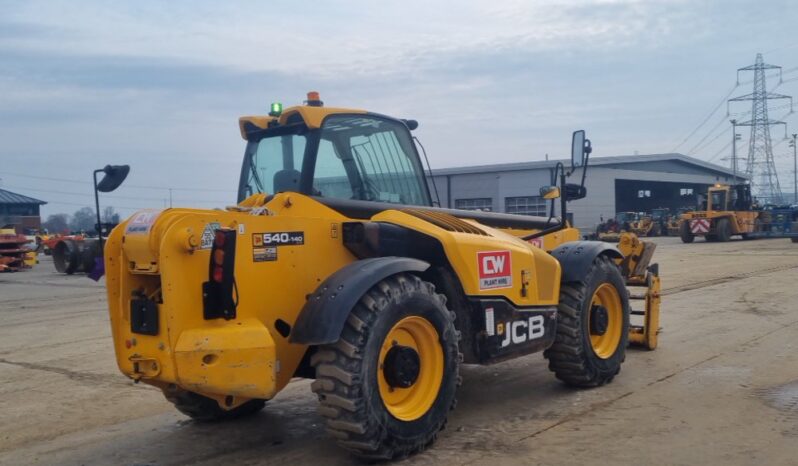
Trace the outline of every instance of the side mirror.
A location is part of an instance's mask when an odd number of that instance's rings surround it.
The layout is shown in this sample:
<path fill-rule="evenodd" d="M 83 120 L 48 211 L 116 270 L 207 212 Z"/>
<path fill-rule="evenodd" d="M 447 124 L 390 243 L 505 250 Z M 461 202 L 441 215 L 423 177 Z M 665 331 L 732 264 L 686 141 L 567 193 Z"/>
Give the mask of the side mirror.
<path fill-rule="evenodd" d="M 572 149 L 571 160 L 572 168 L 583 167 L 585 160 L 585 155 L 589 152 L 585 149 L 589 146 L 589 140 L 586 145 L 585 131 L 583 130 L 573 131 L 572 140 Z"/>
<path fill-rule="evenodd" d="M 568 201 L 577 200 L 586 197 L 587 191 L 585 187 L 581 185 L 567 183 L 564 187 L 565 193 L 565 199 Z"/>
<path fill-rule="evenodd" d="M 555 186 L 544 186 L 540 188 L 540 195 L 542 198 L 547 200 L 560 198 L 561 195 L 559 187 Z"/>
<path fill-rule="evenodd" d="M 117 189 L 121 185 L 128 175 L 130 168 L 128 165 L 106 165 L 106 167 L 100 171 L 106 175 L 97 183 L 97 190 L 101 192 L 111 192 Z"/>
<path fill-rule="evenodd" d="M 408 129 L 412 131 L 418 128 L 419 124 L 417 120 L 408 119 L 404 119 L 400 121 L 403 121 L 408 128 Z"/>

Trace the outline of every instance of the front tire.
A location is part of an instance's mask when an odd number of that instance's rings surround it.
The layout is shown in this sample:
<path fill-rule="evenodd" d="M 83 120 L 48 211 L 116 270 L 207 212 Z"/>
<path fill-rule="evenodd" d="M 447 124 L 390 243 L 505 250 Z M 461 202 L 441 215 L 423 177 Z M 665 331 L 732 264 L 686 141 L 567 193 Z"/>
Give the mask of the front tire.
<path fill-rule="evenodd" d="M 725 242 L 729 241 L 732 235 L 732 231 L 731 224 L 728 218 L 722 218 L 718 220 L 716 227 L 716 233 L 715 237 L 718 242 Z"/>
<path fill-rule="evenodd" d="M 680 223 L 679 228 L 679 234 L 681 239 L 683 243 L 691 243 L 695 240 L 695 236 L 690 229 L 689 223 L 686 219 Z"/>
<path fill-rule="evenodd" d="M 555 373 L 556 377 L 571 386 L 584 387 L 595 387 L 610 382 L 619 372 L 623 361 L 628 340 L 630 310 L 626 288 L 618 267 L 608 256 L 598 256 L 593 263 L 583 282 L 563 283 L 561 289 L 556 338 L 554 344 L 543 353 L 549 361 L 549 369 Z"/>
<path fill-rule="evenodd" d="M 352 310 L 338 342 L 320 347 L 310 362 L 316 369 L 316 379 L 311 386 L 320 401 L 319 413 L 326 418 L 327 430 L 339 444 L 361 458 L 385 460 L 404 457 L 422 450 L 431 444 L 445 425 L 449 411 L 454 408 L 456 389 L 460 382 L 458 341 L 459 335 L 454 326 L 454 313 L 446 308 L 444 296 L 436 293 L 433 285 L 411 274 L 399 274 L 382 281 L 370 289 Z"/>

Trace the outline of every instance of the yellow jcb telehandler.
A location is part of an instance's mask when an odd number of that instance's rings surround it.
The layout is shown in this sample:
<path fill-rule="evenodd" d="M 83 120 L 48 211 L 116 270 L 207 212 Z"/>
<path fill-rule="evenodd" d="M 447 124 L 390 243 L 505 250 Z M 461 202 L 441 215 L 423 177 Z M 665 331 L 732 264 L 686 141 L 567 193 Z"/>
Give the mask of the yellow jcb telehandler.
<path fill-rule="evenodd" d="M 629 341 L 655 348 L 659 299 L 657 267 L 647 265 L 653 250 L 633 238 L 619 247 L 603 242 L 579 241 L 579 232 L 564 222 L 568 202 L 585 197 L 584 178 L 591 148 L 583 130 L 573 133 L 571 166 L 558 165 L 559 185 L 541 188 L 542 197 L 561 200 L 561 216 L 535 217 L 433 208 L 424 170 L 411 134 L 418 123 L 359 110 L 324 107 L 317 93 L 309 93 L 306 104 L 287 108 L 274 104 L 269 115 L 240 118 L 241 136 L 247 141 L 239 187 L 239 203 L 224 210 L 173 209 L 140 211 L 114 229 L 107 240 L 104 256 L 112 331 L 118 365 L 125 376 L 160 388 L 178 410 L 200 421 L 230 418 L 258 411 L 295 377 L 311 378 L 329 434 L 343 447 L 366 459 L 390 459 L 415 453 L 432 444 L 454 406 L 461 364 L 489 364 L 542 351 L 556 377 L 572 387 L 594 387 L 609 383 L 619 373 Z M 637 298 L 645 300 L 642 325 L 631 326 L 630 283 L 646 288 Z M 574 170 L 581 170 L 581 184 L 565 183 Z"/>

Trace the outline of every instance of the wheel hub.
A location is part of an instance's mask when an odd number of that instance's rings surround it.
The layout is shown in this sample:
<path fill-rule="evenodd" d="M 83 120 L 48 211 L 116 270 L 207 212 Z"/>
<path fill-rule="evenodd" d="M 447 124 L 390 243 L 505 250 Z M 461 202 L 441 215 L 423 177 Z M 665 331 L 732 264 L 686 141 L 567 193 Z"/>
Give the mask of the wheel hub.
<path fill-rule="evenodd" d="M 599 305 L 594 305 L 591 307 L 590 322 L 590 334 L 601 336 L 607 332 L 609 323 L 609 317 L 607 309 L 603 306 Z"/>
<path fill-rule="evenodd" d="M 384 360 L 383 369 L 383 374 L 388 385 L 394 388 L 410 388 L 417 380 L 420 373 L 420 358 L 418 352 L 411 347 L 399 345 L 394 345 L 387 353 Z"/>

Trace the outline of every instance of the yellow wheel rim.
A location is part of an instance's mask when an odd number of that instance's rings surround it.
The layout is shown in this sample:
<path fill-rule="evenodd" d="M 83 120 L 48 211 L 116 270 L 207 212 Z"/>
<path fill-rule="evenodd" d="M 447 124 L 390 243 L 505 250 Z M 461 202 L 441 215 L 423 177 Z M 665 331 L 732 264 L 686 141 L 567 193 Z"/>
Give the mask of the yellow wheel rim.
<path fill-rule="evenodd" d="M 409 316 L 396 323 L 387 334 L 380 351 L 378 370 L 378 385 L 381 398 L 387 410 L 395 417 L 403 421 L 412 421 L 420 418 L 430 409 L 438 395 L 444 372 L 444 357 L 438 333 L 432 324 L 424 318 L 417 316 Z M 412 348 L 417 353 L 420 364 L 417 378 L 413 384 L 406 388 L 392 387 L 386 379 L 384 370 L 387 353 L 396 345 Z"/>
<path fill-rule="evenodd" d="M 599 358 L 606 359 L 610 358 L 615 352 L 621 340 L 621 334 L 623 326 L 623 309 L 621 300 L 617 290 L 614 286 L 608 283 L 603 283 L 596 290 L 593 295 L 588 313 L 588 328 L 590 332 L 590 339 L 592 348 L 594 352 Z M 593 317 L 593 310 L 595 306 L 601 306 L 606 310 L 607 320 L 606 331 L 602 334 L 594 332 L 591 320 Z"/>

